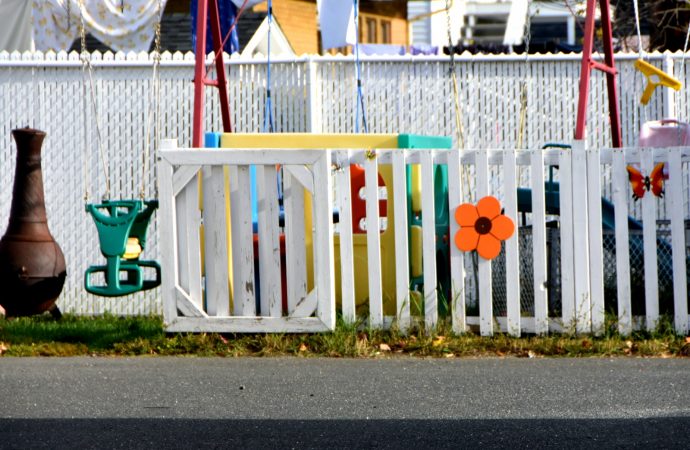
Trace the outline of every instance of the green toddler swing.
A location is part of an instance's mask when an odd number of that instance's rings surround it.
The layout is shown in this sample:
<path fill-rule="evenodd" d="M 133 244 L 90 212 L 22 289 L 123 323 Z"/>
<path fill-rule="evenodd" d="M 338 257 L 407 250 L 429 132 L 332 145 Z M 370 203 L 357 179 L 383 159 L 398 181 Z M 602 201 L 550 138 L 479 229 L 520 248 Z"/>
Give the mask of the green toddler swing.
<path fill-rule="evenodd" d="M 158 205 L 158 200 L 106 200 L 99 204 L 86 204 L 86 211 L 91 214 L 98 232 L 101 253 L 106 259 L 106 265 L 93 265 L 86 269 L 85 276 L 85 289 L 92 294 L 109 297 L 121 296 L 157 287 L 161 281 L 161 269 L 159 264 L 152 260 L 140 260 L 139 257 L 146 245 L 146 239 L 149 222 Z M 105 283 L 101 285 L 92 283 L 92 274 L 103 273 Z M 155 278 L 147 280 L 144 276 L 144 268 L 151 268 L 155 270 Z"/>
<path fill-rule="evenodd" d="M 88 203 L 88 188 L 85 197 L 87 201 L 85 209 L 92 217 L 97 229 L 101 253 L 106 259 L 106 265 L 92 265 L 86 269 L 84 283 L 86 291 L 95 295 L 109 297 L 118 297 L 157 287 L 161 282 L 161 268 L 157 261 L 139 259 L 146 246 L 148 228 L 151 218 L 158 206 L 158 200 L 144 200 L 145 189 L 144 182 L 146 176 L 152 113 L 148 111 L 141 193 L 141 199 L 110 200 L 110 183 L 108 170 L 103 149 L 97 110 L 91 64 L 86 48 L 86 36 L 82 13 L 81 30 L 81 54 L 84 76 L 84 90 L 90 91 L 96 126 L 98 144 L 106 182 L 105 200 L 100 203 Z M 160 60 L 160 15 L 156 27 L 152 85 L 157 96 L 159 86 L 158 71 Z M 95 274 L 102 274 L 103 283 L 94 282 Z M 155 276 L 147 279 L 145 271 L 155 270 Z M 88 167 L 87 157 L 84 164 Z M 88 173 L 86 184 L 88 187 Z"/>

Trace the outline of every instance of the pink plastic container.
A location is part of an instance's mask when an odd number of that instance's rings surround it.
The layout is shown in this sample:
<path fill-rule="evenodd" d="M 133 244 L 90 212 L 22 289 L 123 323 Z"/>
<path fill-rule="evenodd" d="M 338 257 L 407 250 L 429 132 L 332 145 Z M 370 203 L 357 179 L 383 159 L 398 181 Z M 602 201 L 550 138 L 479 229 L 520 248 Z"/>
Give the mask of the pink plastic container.
<path fill-rule="evenodd" d="M 690 124 L 681 122 L 675 119 L 662 119 L 664 120 L 652 121 L 644 123 L 639 135 L 639 147 L 673 147 L 690 145 Z M 668 165 L 665 165 L 663 170 L 664 178 L 668 180 Z"/>
<path fill-rule="evenodd" d="M 681 122 L 674 119 L 665 119 L 657 121 L 651 121 L 644 123 L 639 135 L 639 147 L 669 147 L 690 145 L 690 124 Z"/>

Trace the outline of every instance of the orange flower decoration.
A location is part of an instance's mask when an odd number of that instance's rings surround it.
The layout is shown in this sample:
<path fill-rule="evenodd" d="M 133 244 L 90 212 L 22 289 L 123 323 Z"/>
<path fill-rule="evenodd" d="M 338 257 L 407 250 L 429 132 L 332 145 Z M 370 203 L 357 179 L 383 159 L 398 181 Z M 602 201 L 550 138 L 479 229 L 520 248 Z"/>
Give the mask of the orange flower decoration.
<path fill-rule="evenodd" d="M 462 251 L 468 252 L 476 250 L 483 259 L 493 259 L 500 253 L 501 242 L 512 236 L 515 227 L 513 221 L 508 217 L 502 214 L 500 202 L 495 197 L 487 196 L 479 200 L 476 206 L 470 203 L 461 204 L 455 211 L 455 219 L 461 228 L 455 235 L 455 244 Z"/>

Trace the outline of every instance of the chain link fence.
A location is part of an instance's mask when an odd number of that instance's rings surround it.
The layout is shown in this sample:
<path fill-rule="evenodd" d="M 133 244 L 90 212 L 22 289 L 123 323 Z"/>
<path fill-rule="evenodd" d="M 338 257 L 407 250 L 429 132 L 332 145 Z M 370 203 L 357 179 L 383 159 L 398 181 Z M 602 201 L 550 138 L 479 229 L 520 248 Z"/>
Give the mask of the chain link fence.
<path fill-rule="evenodd" d="M 673 277 L 671 237 L 670 229 L 666 221 L 660 221 L 657 227 L 657 261 L 660 313 L 673 313 Z M 560 261 L 560 231 L 557 227 L 547 228 L 547 284 L 549 317 L 562 317 Z M 631 301 L 633 315 L 645 315 L 645 292 L 643 238 L 641 230 L 629 230 Z M 534 304 L 532 230 L 528 227 L 521 227 L 519 231 L 520 279 L 520 292 L 521 314 L 528 317 L 534 315 Z M 615 232 L 611 230 L 603 230 L 604 258 L 604 280 L 605 302 L 607 311 L 616 313 L 617 295 L 616 246 Z M 492 263 L 493 312 L 495 316 L 507 316 L 505 251 L 500 254 Z M 471 300 L 467 303 L 470 310 L 475 307 L 477 295 L 474 290 L 474 283 L 470 283 L 468 287 Z M 686 248 L 686 271 L 690 281 L 690 244 Z M 690 231 L 690 223 L 685 227 Z"/>

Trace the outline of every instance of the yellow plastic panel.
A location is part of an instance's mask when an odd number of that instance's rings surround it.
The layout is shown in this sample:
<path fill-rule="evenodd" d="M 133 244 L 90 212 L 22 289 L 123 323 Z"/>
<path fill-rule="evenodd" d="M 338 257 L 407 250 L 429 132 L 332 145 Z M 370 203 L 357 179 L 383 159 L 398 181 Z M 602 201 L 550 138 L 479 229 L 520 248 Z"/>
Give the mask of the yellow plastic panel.
<path fill-rule="evenodd" d="M 410 188 L 411 194 L 411 208 L 413 213 L 421 213 L 422 208 L 421 189 L 421 165 L 415 164 L 411 166 L 411 184 Z"/>
<path fill-rule="evenodd" d="M 422 251 L 422 227 L 417 225 L 410 226 L 410 260 L 411 276 L 414 278 L 421 276 L 423 274 Z"/>
<path fill-rule="evenodd" d="M 324 134 L 302 133 L 222 133 L 220 147 L 225 148 L 306 149 L 316 149 L 327 148 L 331 149 L 370 148 L 392 149 L 398 147 L 398 134 Z"/>

